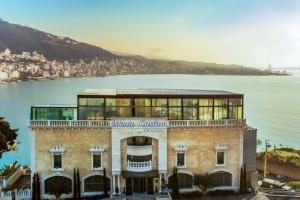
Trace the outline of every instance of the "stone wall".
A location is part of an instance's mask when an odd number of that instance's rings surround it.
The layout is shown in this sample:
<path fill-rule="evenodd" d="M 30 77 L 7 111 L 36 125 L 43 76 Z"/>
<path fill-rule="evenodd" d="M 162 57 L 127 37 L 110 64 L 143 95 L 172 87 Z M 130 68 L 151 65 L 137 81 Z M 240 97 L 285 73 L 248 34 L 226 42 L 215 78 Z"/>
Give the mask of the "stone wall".
<path fill-rule="evenodd" d="M 209 172 L 221 171 L 225 171 L 230 172 L 233 176 L 233 186 L 239 186 L 239 174 L 240 168 L 242 161 L 241 144 L 242 142 L 243 130 L 239 128 L 218 128 L 216 129 L 170 129 L 168 131 L 168 174 L 171 174 L 176 163 L 176 153 L 175 148 L 179 145 L 183 145 L 188 149 L 186 152 L 186 168 L 178 169 L 178 172 L 186 172 L 194 174 L 201 174 Z M 226 151 L 225 158 L 225 166 L 216 166 L 216 153 L 215 146 L 220 143 L 221 143 L 228 147 Z"/>
<path fill-rule="evenodd" d="M 109 176 L 111 173 L 111 135 L 110 130 L 95 130 L 57 129 L 43 129 L 39 130 L 34 130 L 35 134 L 35 141 L 36 145 L 35 154 L 36 159 L 35 168 L 35 172 L 41 173 L 43 179 L 49 176 L 56 174 L 52 172 L 52 162 L 51 155 L 49 151 L 52 147 L 57 145 L 62 146 L 65 150 L 63 157 L 64 171 L 61 173 L 66 176 L 73 177 L 73 168 L 79 168 L 81 177 L 82 177 L 96 173 L 91 170 L 91 152 L 88 150 L 94 146 L 99 146 L 105 150 L 103 153 L 103 165 L 106 169 Z"/>
<path fill-rule="evenodd" d="M 267 164 L 267 171 L 270 173 L 278 175 L 282 175 L 288 177 L 292 179 L 296 179 L 300 180 L 300 167 L 286 163 L 281 163 L 277 161 L 268 161 Z M 257 158 L 256 163 L 257 161 L 257 169 L 261 171 L 263 171 L 264 167 L 264 159 L 262 158 Z"/>

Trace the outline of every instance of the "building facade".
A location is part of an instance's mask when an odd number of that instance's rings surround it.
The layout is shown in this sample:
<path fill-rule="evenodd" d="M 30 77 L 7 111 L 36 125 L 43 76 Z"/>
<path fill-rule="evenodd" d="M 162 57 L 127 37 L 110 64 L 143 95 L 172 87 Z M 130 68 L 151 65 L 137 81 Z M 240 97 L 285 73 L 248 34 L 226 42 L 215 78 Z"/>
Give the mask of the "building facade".
<path fill-rule="evenodd" d="M 111 194 L 153 193 L 161 191 L 163 185 L 168 185 L 172 180 L 174 167 L 176 167 L 179 186 L 181 192 L 199 190 L 201 183 L 201 177 L 209 177 L 208 189 L 226 189 L 239 191 L 241 168 L 245 163 L 247 174 L 247 180 L 250 185 L 254 180 L 254 175 L 256 167 L 256 130 L 247 126 L 243 108 L 244 96 L 240 94 L 222 91 L 151 89 L 126 90 L 122 89 L 87 89 L 77 95 L 77 105 L 66 106 L 58 105 L 39 105 L 31 107 L 31 120 L 29 126 L 33 132 L 32 171 L 40 174 L 42 194 L 44 198 L 49 198 L 49 187 L 56 178 L 62 178 L 70 184 L 68 196 L 72 196 L 74 167 L 80 170 L 81 182 L 81 192 L 83 196 L 103 194 L 104 186 L 104 179 L 108 181 Z M 103 176 L 104 168 L 107 175 Z"/>

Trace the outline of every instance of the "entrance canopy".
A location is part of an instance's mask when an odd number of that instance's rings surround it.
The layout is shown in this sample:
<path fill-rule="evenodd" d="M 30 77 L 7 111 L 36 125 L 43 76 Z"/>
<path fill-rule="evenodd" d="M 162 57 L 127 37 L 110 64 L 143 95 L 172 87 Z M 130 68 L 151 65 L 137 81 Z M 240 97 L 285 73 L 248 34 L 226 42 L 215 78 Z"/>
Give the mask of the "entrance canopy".
<path fill-rule="evenodd" d="M 135 178 L 139 177 L 144 178 L 150 178 L 159 177 L 159 175 L 158 170 L 150 170 L 152 171 L 142 172 L 136 172 L 126 171 L 122 171 L 122 176 L 125 178 Z"/>

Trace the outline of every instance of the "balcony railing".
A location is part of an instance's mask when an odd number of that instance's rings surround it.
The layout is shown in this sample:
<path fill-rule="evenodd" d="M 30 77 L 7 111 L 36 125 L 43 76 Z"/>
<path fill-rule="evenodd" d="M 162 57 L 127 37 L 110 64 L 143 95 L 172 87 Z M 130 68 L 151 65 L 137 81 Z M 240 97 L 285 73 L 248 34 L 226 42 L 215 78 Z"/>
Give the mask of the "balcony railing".
<path fill-rule="evenodd" d="M 46 127 L 85 127 L 98 128 L 105 127 L 109 128 L 113 126 L 111 120 L 31 120 L 29 126 L 29 127 L 33 128 Z M 168 120 L 167 126 L 168 128 L 179 127 L 201 127 L 206 126 L 210 127 L 219 126 L 242 126 L 246 125 L 246 120 L 244 119 L 222 119 L 220 120 Z"/>
<path fill-rule="evenodd" d="M 33 128 L 34 127 L 109 127 L 107 128 L 111 127 L 111 121 L 109 120 L 31 120 L 29 126 Z"/>
<path fill-rule="evenodd" d="M 234 126 L 245 125 L 246 121 L 245 119 L 222 119 L 220 120 L 169 120 L 168 122 L 168 126 L 171 127 L 182 127 L 191 126 L 195 127 L 200 126 Z"/>
<path fill-rule="evenodd" d="M 139 156 L 150 155 L 152 154 L 152 145 L 138 146 L 127 145 L 127 155 Z"/>
<path fill-rule="evenodd" d="M 152 164 L 151 159 L 150 161 L 142 162 L 137 162 L 127 161 L 127 170 L 129 171 L 136 172 L 140 172 L 151 171 L 152 169 Z"/>

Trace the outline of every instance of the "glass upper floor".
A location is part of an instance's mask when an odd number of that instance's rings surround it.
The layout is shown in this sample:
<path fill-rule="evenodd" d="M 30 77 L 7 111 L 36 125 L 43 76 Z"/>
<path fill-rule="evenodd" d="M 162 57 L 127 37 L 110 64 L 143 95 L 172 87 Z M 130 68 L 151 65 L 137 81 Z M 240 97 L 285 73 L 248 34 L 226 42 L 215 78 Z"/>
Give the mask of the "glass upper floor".
<path fill-rule="evenodd" d="M 170 120 L 209 120 L 232 119 L 243 119 L 243 95 L 233 93 L 218 91 L 216 92 L 212 91 L 176 90 L 177 92 L 172 91 L 158 92 L 154 93 L 153 90 L 148 91 L 130 92 L 126 90 L 118 93 L 110 91 L 92 93 L 90 92 L 80 93 L 77 98 L 77 105 L 75 106 L 64 107 L 52 106 L 33 106 L 31 110 L 31 119 L 35 120 L 108 120 L 114 117 L 164 117 Z"/>

